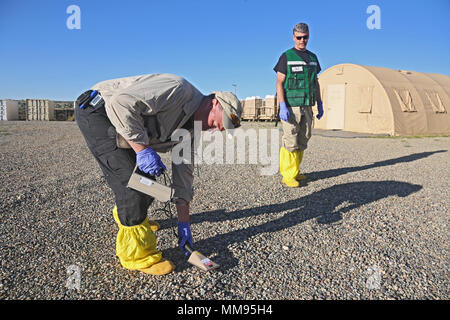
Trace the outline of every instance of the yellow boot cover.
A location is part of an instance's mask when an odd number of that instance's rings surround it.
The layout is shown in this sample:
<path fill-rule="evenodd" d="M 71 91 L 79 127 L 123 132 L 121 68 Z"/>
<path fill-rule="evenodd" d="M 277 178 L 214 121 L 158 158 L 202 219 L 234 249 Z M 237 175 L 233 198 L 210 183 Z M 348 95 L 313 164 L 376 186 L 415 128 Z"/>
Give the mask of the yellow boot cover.
<path fill-rule="evenodd" d="M 289 151 L 282 147 L 280 150 L 280 172 L 283 177 L 282 182 L 290 187 L 299 187 L 299 182 L 295 179 L 299 173 L 299 167 L 300 163 L 299 150 L 293 152 L 289 152 Z"/>
<path fill-rule="evenodd" d="M 159 222 L 158 224 L 157 222 L 152 220 L 148 220 L 151 230 L 154 232 L 158 231 L 160 228 Z"/>
<path fill-rule="evenodd" d="M 159 262 L 149 267 L 150 268 L 140 269 L 140 271 L 141 271 L 148 274 L 157 275 L 163 275 L 169 273 L 174 270 L 175 270 L 175 266 L 172 262 L 163 259 Z"/>
<path fill-rule="evenodd" d="M 155 221 L 152 220 L 148 220 L 151 230 L 154 232 L 158 231 L 160 228 L 160 224 Z M 113 210 L 113 213 L 114 219 L 118 225 L 122 225 L 121 224 L 118 218 L 117 211 L 117 207 L 115 206 Z"/>
<path fill-rule="evenodd" d="M 162 257 L 162 253 L 156 250 L 156 237 L 151 229 L 148 219 L 146 218 L 143 223 L 135 226 L 123 226 L 118 218 L 117 207 L 115 206 L 113 210 L 113 215 L 115 220 L 119 227 L 116 242 L 116 255 L 118 256 L 123 267 L 129 269 L 133 270 L 149 268 L 151 266 L 161 261 Z"/>
<path fill-rule="evenodd" d="M 295 179 L 299 181 L 304 180 L 306 180 L 307 177 L 304 175 L 300 173 L 300 169 L 299 172 L 297 175 Z M 299 151 L 299 167 L 301 163 L 303 158 L 304 150 L 300 151 L 299 149 L 298 153 Z"/>

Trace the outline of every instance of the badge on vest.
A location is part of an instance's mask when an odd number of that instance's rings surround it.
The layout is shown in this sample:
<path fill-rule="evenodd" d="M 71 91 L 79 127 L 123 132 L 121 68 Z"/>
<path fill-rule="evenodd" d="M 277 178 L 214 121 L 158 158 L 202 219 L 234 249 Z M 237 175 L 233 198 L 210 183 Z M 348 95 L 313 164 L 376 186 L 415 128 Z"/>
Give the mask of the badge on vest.
<path fill-rule="evenodd" d="M 303 72 L 303 66 L 292 66 L 291 68 L 291 72 Z"/>

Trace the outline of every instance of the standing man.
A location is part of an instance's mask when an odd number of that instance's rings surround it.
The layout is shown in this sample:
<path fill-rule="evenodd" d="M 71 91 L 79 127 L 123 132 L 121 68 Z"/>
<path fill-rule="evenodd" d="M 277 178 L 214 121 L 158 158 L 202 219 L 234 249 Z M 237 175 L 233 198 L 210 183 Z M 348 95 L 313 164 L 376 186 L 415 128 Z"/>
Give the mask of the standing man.
<path fill-rule="evenodd" d="M 136 164 L 142 171 L 158 177 L 166 168 L 157 152 L 168 152 L 177 144 L 171 141 L 172 132 L 180 128 L 190 130 L 194 129 L 194 121 L 202 121 L 202 130 L 220 130 L 239 128 L 242 109 L 239 99 L 230 92 L 217 92 L 205 97 L 188 81 L 178 76 L 169 74 L 151 74 L 110 80 L 98 83 L 78 97 L 75 108 L 76 120 L 91 152 L 97 161 L 110 187 L 114 193 L 116 205 L 113 210 L 113 216 L 119 227 L 116 242 L 116 253 L 123 267 L 132 270 L 139 270 L 152 275 L 164 275 L 176 269 L 172 262 L 162 259 L 162 253 L 156 250 L 156 238 L 153 232 L 159 229 L 158 223 L 147 220 L 147 210 L 154 199 L 146 194 L 127 188 L 127 184 Z M 193 174 L 194 148 L 191 149 L 190 162 L 172 163 L 172 178 L 178 218 L 178 235 L 180 248 L 187 257 L 189 253 L 184 250 L 184 243 L 193 243 L 189 220 L 189 206 L 193 196 Z M 191 134 L 192 143 L 194 138 Z"/>
<path fill-rule="evenodd" d="M 312 107 L 317 101 L 318 111 L 317 120 L 323 116 L 323 109 L 317 75 L 321 70 L 319 62 L 315 54 L 306 49 L 309 38 L 309 29 L 307 24 L 303 23 L 298 23 L 293 30 L 293 38 L 295 46 L 282 54 L 274 70 L 277 74 L 276 89 L 279 105 L 279 116 L 282 121 L 283 133 L 282 142 L 283 146 L 280 150 L 280 172 L 283 177 L 282 182 L 289 187 L 299 187 L 299 182 L 297 181 L 306 179 L 306 176 L 302 175 L 299 168 L 302 160 L 304 151 L 311 136 L 312 124 L 313 118 Z"/>

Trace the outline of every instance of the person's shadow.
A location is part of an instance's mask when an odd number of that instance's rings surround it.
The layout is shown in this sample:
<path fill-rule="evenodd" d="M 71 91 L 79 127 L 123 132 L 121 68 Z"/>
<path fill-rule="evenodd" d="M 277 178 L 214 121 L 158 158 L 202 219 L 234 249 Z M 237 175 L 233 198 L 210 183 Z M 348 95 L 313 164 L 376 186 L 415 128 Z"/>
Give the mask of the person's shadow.
<path fill-rule="evenodd" d="M 338 176 L 352 172 L 361 171 L 374 168 L 388 166 L 400 163 L 412 162 L 432 155 L 436 153 L 441 153 L 449 151 L 447 150 L 437 150 L 439 151 L 417 153 L 406 156 L 386 160 L 372 163 L 367 165 L 353 167 L 349 167 L 334 169 L 327 170 L 323 171 L 311 172 L 307 174 L 308 180 L 309 182 L 324 179 Z"/>
<path fill-rule="evenodd" d="M 244 242 L 250 238 L 260 234 L 279 231 L 302 223 L 311 219 L 315 219 L 319 225 L 331 224 L 339 222 L 345 213 L 369 203 L 391 196 L 405 197 L 420 190 L 423 186 L 397 181 L 369 181 L 342 184 L 330 187 L 300 198 L 281 203 L 262 206 L 229 212 L 222 210 L 216 210 L 191 215 L 191 224 L 201 223 L 207 221 L 218 222 L 262 215 L 268 215 L 285 212 L 282 217 L 268 222 L 216 235 L 210 238 L 196 241 L 194 235 L 194 246 L 202 253 L 207 256 L 216 255 L 213 260 L 221 266 L 221 270 L 226 270 L 237 265 L 238 260 L 228 248 L 231 244 Z M 179 247 L 164 250 L 163 256 L 178 262 L 176 271 L 181 271 L 192 266 L 183 259 Z M 163 228 L 176 223 L 174 219 L 160 221 Z"/>

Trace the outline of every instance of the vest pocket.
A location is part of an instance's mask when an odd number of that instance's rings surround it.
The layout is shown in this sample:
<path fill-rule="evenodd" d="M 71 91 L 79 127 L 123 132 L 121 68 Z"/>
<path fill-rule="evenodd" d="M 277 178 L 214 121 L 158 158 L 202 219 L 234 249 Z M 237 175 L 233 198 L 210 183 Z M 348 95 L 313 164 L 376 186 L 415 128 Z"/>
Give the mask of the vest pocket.
<path fill-rule="evenodd" d="M 289 92 L 288 90 L 287 95 L 287 99 L 290 106 L 301 106 L 305 105 L 306 95 L 306 93 L 304 92 Z"/>
<path fill-rule="evenodd" d="M 291 90 L 302 89 L 306 88 L 306 82 L 304 78 L 289 78 L 288 81 L 288 89 Z"/>

